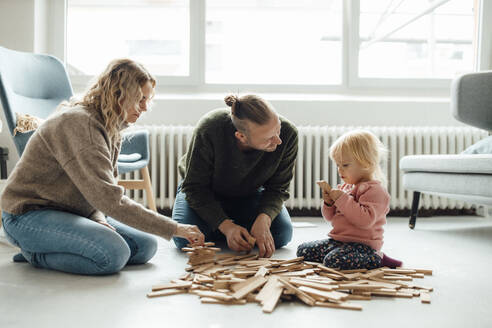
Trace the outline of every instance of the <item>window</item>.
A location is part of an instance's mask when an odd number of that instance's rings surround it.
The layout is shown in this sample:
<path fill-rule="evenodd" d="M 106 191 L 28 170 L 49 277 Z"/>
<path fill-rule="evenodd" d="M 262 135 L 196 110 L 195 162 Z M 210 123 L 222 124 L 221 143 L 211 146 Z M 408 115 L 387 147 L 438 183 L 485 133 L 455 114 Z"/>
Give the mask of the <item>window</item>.
<path fill-rule="evenodd" d="M 473 71 L 473 49 L 472 45 L 474 28 L 473 1 L 456 0 L 442 1 L 414 0 L 410 1 L 392 0 L 360 0 L 359 46 L 359 77 L 395 78 L 452 78 L 457 74 Z"/>
<path fill-rule="evenodd" d="M 206 67 L 205 76 L 206 82 L 215 83 L 278 84 L 341 84 L 341 75 L 342 4 L 341 0 L 298 0 L 294 1 L 270 0 L 259 1 L 253 0 L 239 0 L 235 1 L 219 0 L 207 0 L 206 5 Z"/>
<path fill-rule="evenodd" d="M 185 85 L 202 90 L 230 90 L 231 86 L 252 86 L 257 90 L 294 90 L 298 91 L 321 90 L 349 90 L 354 87 L 386 87 L 396 85 L 421 88 L 431 86 L 448 87 L 450 79 L 459 74 L 472 71 L 476 55 L 477 15 L 479 1 L 471 0 L 194 0 L 54 0 L 67 2 L 66 62 L 72 77 L 86 82 L 89 77 L 102 71 L 112 58 L 130 57 L 144 64 L 166 86 Z"/>
<path fill-rule="evenodd" d="M 68 0 L 67 27 L 67 61 L 70 75 L 93 75 L 102 71 L 113 58 L 129 57 L 142 63 L 155 75 L 174 76 L 189 76 L 190 38 L 189 5 L 188 0 L 153 1 L 135 0 L 105 0 L 101 1 L 75 0 Z"/>

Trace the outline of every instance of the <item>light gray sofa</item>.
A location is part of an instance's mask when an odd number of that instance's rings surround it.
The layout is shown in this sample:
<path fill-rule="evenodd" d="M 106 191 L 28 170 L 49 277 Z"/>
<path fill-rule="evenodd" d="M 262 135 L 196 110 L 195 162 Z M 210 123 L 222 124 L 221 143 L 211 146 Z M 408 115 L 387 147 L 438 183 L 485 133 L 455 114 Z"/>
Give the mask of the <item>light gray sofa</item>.
<path fill-rule="evenodd" d="M 413 191 L 413 200 L 409 224 L 410 228 L 414 229 L 418 212 L 420 193 L 427 193 L 481 205 L 492 205 L 492 137 L 488 137 L 470 147 L 461 154 L 447 155 L 415 155 L 403 157 L 400 161 L 400 168 L 403 174 L 403 182 L 404 188 Z M 451 89 L 451 107 L 453 115 L 459 121 L 488 131 L 492 131 L 492 71 L 466 74 L 454 80 Z"/>

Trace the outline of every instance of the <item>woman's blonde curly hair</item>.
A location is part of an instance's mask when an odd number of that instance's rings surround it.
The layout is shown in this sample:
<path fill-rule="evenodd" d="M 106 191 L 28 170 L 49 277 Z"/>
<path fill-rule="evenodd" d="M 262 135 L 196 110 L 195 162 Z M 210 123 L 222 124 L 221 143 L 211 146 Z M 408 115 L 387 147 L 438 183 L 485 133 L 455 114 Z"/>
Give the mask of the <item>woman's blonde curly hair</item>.
<path fill-rule="evenodd" d="M 110 138 L 114 141 L 121 139 L 120 132 L 122 125 L 127 119 L 127 113 L 129 108 L 123 108 L 125 102 L 127 106 L 135 106 L 139 109 L 139 103 L 142 97 L 142 93 L 141 88 L 149 81 L 154 89 L 157 82 L 148 71 L 140 64 L 130 59 L 117 59 L 110 62 L 104 72 L 97 77 L 95 82 L 90 87 L 81 100 L 76 101 L 72 101 L 71 105 L 80 105 L 97 111 L 101 113 L 104 121 L 105 127 Z"/>

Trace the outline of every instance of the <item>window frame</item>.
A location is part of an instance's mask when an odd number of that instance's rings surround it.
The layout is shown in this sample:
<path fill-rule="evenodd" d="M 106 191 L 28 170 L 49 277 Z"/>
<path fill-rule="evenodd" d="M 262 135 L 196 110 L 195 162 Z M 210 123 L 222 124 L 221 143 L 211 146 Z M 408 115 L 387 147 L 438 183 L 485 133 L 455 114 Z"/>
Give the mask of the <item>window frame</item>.
<path fill-rule="evenodd" d="M 442 93 L 448 90 L 452 79 L 424 78 L 420 79 L 410 78 L 362 78 L 358 76 L 359 26 L 359 18 L 360 0 L 342 0 L 342 34 L 341 61 L 342 69 L 341 83 L 336 85 L 325 84 L 321 85 L 291 84 L 242 84 L 230 83 L 226 84 L 205 82 L 206 0 L 189 0 L 190 8 L 190 41 L 189 76 L 155 76 L 158 83 L 157 92 L 180 92 L 184 91 L 193 92 L 231 92 L 249 90 L 266 93 L 338 93 L 347 94 L 361 92 L 373 92 L 387 94 L 389 89 L 392 94 L 396 90 L 430 93 Z M 491 63 L 492 42 L 485 32 L 492 24 L 492 3 L 482 0 L 477 0 L 477 5 L 479 9 L 477 26 L 474 38 L 479 44 L 474 46 L 476 50 L 474 70 L 490 69 Z M 51 0 L 50 9 L 52 16 L 53 28 L 50 38 L 52 53 L 66 63 L 66 36 L 66 22 L 68 6 L 68 0 Z M 86 86 L 93 76 L 70 76 L 73 87 L 77 90 Z"/>

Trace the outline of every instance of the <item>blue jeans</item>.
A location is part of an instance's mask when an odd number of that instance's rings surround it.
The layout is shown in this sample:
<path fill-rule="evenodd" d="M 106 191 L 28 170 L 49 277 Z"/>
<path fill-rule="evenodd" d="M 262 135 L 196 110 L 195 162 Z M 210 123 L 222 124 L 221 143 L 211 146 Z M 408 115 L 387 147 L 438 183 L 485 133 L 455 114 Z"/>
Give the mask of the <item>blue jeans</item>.
<path fill-rule="evenodd" d="M 45 209 L 27 212 L 21 215 L 15 215 L 2 211 L 3 225 L 7 239 L 13 244 L 21 249 L 22 253 L 28 262 L 35 267 L 56 270 L 71 273 L 89 275 L 102 275 L 115 273 L 119 271 L 127 264 L 143 264 L 150 260 L 157 251 L 157 239 L 151 235 L 140 231 L 123 224 L 109 217 L 107 219 L 108 223 L 116 228 L 116 232 L 102 225 L 87 218 L 67 212 L 50 209 Z"/>
<path fill-rule="evenodd" d="M 222 207 L 227 215 L 237 224 L 250 231 L 253 224 L 256 218 L 259 213 L 257 211 L 262 192 L 260 189 L 256 194 L 250 196 L 237 198 L 219 198 Z M 181 190 L 179 185 L 172 213 L 172 217 L 177 223 L 196 225 L 205 236 L 205 241 L 223 241 L 227 238 L 218 230 L 213 231 L 204 220 L 200 218 L 196 212 L 191 208 L 186 200 L 186 195 Z M 290 216 L 285 206 L 282 206 L 281 211 L 273 221 L 270 228 L 276 249 L 283 247 L 291 241 L 292 237 L 293 229 Z M 178 237 L 173 237 L 175 245 L 180 249 L 184 247 L 188 244 L 188 240 Z"/>

